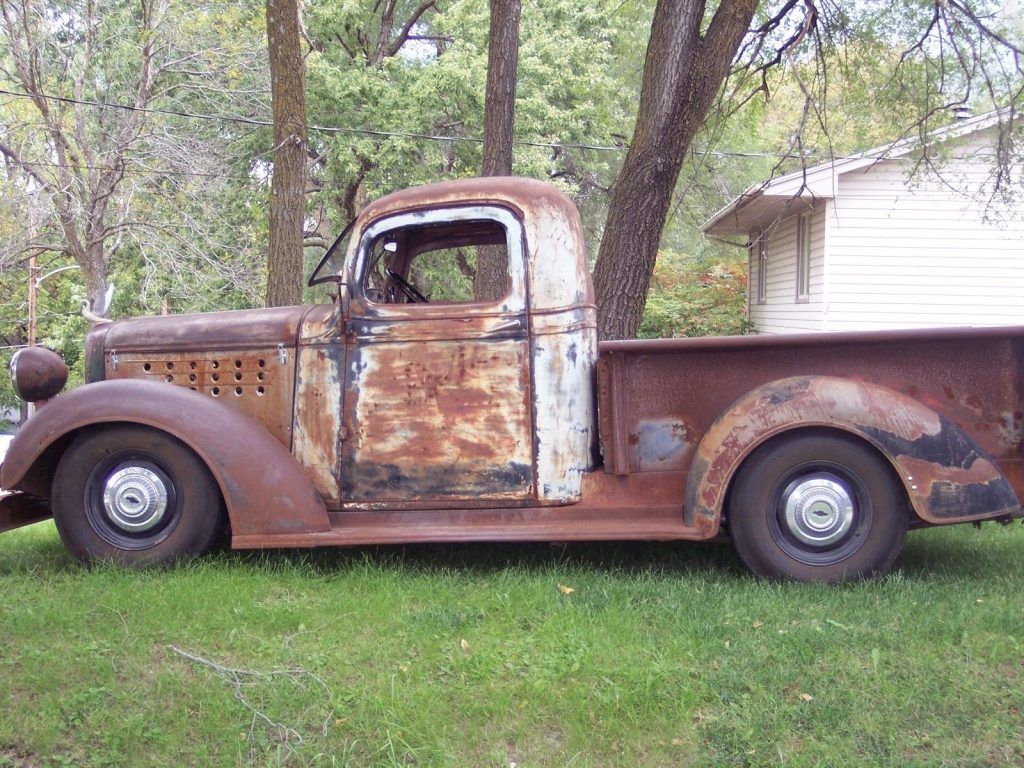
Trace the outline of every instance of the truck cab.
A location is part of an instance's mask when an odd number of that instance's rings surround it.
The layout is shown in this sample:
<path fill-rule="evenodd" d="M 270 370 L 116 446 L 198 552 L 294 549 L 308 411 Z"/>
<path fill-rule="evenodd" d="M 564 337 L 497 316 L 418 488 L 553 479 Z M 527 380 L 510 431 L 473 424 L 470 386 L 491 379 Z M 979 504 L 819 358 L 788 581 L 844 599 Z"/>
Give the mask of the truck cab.
<path fill-rule="evenodd" d="M 547 185 L 530 181 L 481 179 L 397 193 L 369 206 L 356 221 L 347 242 L 335 245 L 346 257 L 336 268 L 330 253 L 311 281 L 338 281 L 340 293 L 337 314 L 307 316 L 299 337 L 294 452 L 302 463 L 334 468 L 317 479 L 326 500 L 351 508 L 386 503 L 397 507 L 427 504 L 466 507 L 564 504 L 580 501 L 583 474 L 595 467 L 595 407 L 596 315 L 579 218 L 570 201 Z M 505 267 L 504 288 L 494 300 L 477 300 L 458 260 L 483 247 L 497 252 Z M 331 412 L 330 432 L 340 435 L 338 455 L 321 455 L 324 412 Z M 436 277 L 431 295 L 425 296 L 415 284 L 426 268 Z M 325 409 L 319 398 L 326 391 L 338 407 Z"/>

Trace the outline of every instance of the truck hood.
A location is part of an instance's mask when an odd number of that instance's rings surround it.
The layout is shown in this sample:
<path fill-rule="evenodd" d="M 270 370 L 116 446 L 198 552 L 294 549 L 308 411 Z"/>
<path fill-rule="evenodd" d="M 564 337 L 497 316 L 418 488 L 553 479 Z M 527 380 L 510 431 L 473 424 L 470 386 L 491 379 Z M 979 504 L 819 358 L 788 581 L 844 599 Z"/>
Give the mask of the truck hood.
<path fill-rule="evenodd" d="M 175 352 L 231 349 L 236 350 L 273 348 L 280 344 L 294 347 L 302 318 L 313 308 L 307 305 L 287 307 L 139 318 L 116 321 L 106 326 L 103 345 L 106 351 L 129 352 Z"/>

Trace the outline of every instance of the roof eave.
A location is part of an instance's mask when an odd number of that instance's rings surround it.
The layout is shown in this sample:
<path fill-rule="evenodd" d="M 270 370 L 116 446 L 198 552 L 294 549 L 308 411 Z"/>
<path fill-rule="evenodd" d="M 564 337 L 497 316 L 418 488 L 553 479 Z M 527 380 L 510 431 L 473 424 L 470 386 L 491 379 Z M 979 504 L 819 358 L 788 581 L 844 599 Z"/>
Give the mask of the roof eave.
<path fill-rule="evenodd" d="M 704 225 L 703 232 L 707 235 L 717 237 L 741 235 L 746 236 L 755 231 L 764 231 L 785 217 L 798 214 L 810 209 L 820 200 L 830 199 L 833 195 L 816 195 L 808 193 L 798 196 L 760 193 L 755 196 L 746 198 L 743 202 L 723 209 Z"/>

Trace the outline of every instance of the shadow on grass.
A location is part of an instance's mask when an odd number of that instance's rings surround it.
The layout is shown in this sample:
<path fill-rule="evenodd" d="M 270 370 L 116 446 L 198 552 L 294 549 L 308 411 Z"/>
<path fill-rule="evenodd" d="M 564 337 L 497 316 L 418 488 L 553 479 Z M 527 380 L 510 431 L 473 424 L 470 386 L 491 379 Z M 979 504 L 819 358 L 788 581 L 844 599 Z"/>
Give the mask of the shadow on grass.
<path fill-rule="evenodd" d="M 978 581 L 1019 580 L 1024 552 L 1024 531 L 1019 520 L 1003 527 L 997 523 L 985 523 L 981 530 L 976 530 L 973 526 L 963 525 L 914 531 L 908 534 L 906 545 L 896 566 L 905 576 L 927 580 L 959 581 L 967 579 Z"/>
<path fill-rule="evenodd" d="M 726 580 L 751 578 L 729 543 L 671 542 L 580 542 L 563 544 L 515 543 L 431 544 L 363 547 L 346 549 L 272 550 L 249 552 L 226 552 L 220 556 L 227 562 L 238 562 L 261 568 L 281 567 L 307 569 L 323 576 L 368 564 L 375 567 L 429 573 L 456 571 L 489 574 L 506 570 L 540 571 L 554 568 L 637 575 L 651 573 Z M 1007 528 L 988 523 L 980 533 L 968 525 L 917 531 L 908 534 L 906 545 L 894 568 L 900 577 L 916 581 L 981 581 L 1018 579 L 1024 552 L 1024 531 L 1018 523 Z"/>
<path fill-rule="evenodd" d="M 322 577 L 359 567 L 405 570 L 424 573 L 465 572 L 485 575 L 508 570 L 533 572 L 555 569 L 629 574 L 659 574 L 727 580 L 751 578 L 729 544 L 688 542 L 580 542 L 563 544 L 529 543 L 455 543 L 336 548 L 241 551 L 224 550 L 185 564 L 181 567 L 242 567 L 270 571 L 282 569 L 307 571 Z M 1024 532 L 1019 523 L 1006 528 L 989 523 L 980 533 L 967 525 L 911 532 L 894 570 L 910 580 L 972 581 L 1018 579 L 1024 548 Z M 0 538 L 0 575 L 21 572 L 68 572 L 83 568 L 64 551 L 52 523 L 43 523 Z"/>
<path fill-rule="evenodd" d="M 225 552 L 221 557 L 228 561 L 234 560 L 259 567 L 285 566 L 310 569 L 326 574 L 368 564 L 383 568 L 400 568 L 426 573 L 455 571 L 488 574 L 507 570 L 538 571 L 555 568 L 630 574 L 650 573 L 695 574 L 717 573 L 733 577 L 747 573 L 729 545 L 685 542 L 577 542 L 564 544 L 522 543 L 424 544 L 305 550 L 269 550 L 249 552 Z"/>

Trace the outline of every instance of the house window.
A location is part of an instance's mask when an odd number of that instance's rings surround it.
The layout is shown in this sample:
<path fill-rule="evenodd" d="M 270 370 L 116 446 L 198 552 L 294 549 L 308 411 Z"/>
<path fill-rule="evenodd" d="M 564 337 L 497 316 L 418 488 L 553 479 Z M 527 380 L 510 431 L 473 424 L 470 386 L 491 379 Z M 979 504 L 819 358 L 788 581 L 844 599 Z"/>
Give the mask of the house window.
<path fill-rule="evenodd" d="M 797 220 L 797 262 L 796 285 L 796 302 L 809 302 L 810 290 L 810 253 L 811 231 L 811 218 L 809 212 L 799 216 Z"/>
<path fill-rule="evenodd" d="M 768 262 L 764 236 L 760 235 L 753 244 L 752 249 L 752 256 L 756 256 L 757 272 L 757 304 L 765 304 L 767 296 L 767 276 Z"/>

